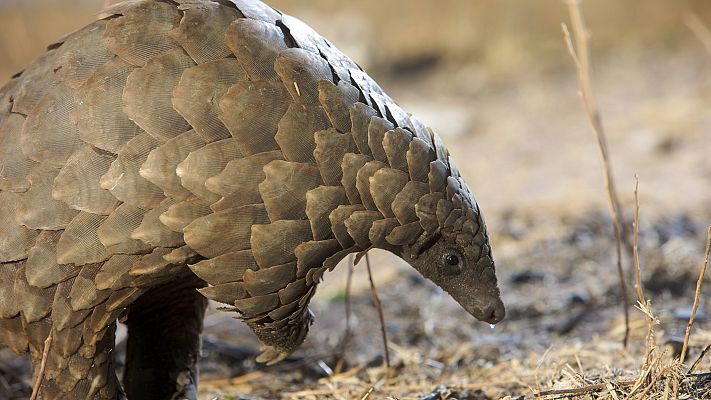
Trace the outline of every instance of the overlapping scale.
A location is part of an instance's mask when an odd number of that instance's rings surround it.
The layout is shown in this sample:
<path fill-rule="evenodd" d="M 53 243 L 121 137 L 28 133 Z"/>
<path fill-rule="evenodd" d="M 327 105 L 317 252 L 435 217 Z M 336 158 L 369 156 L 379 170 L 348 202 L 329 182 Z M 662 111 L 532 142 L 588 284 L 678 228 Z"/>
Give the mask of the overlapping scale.
<path fill-rule="evenodd" d="M 234 84 L 220 100 L 220 118 L 228 129 L 233 137 L 237 139 L 240 150 L 244 156 L 280 149 L 275 139 L 279 123 L 289 107 L 291 98 L 281 82 L 265 81 L 244 81 Z"/>
<path fill-rule="evenodd" d="M 259 191 L 263 202 L 271 221 L 286 220 L 298 220 L 306 217 L 306 192 L 319 186 L 323 183 L 318 168 L 311 164 L 275 160 L 264 166 L 265 180 L 259 184 Z"/>
<path fill-rule="evenodd" d="M 316 146 L 313 154 L 325 184 L 331 186 L 340 185 L 343 176 L 342 165 L 344 154 L 353 153 L 357 150 L 352 137 L 352 135 L 339 133 L 335 128 L 317 132 L 314 135 Z"/>
<path fill-rule="evenodd" d="M 229 26 L 225 35 L 225 41 L 252 81 L 266 80 L 279 81 L 279 77 L 274 69 L 274 65 L 280 52 L 289 48 L 287 44 L 282 31 L 273 23 L 252 19 L 238 19 Z"/>
<path fill-rule="evenodd" d="M 124 111 L 135 123 L 161 143 L 175 137 L 191 128 L 187 121 L 175 110 L 172 103 L 173 93 L 179 82 L 184 71 L 196 64 L 182 49 L 178 48 L 150 59 L 144 67 L 135 70 L 128 76 L 125 88 L 123 93 Z"/>
<path fill-rule="evenodd" d="M 37 164 L 31 171 L 28 176 L 29 188 L 26 192 L 18 194 L 17 212 L 16 221 L 20 224 L 32 229 L 57 230 L 65 228 L 78 212 L 78 211 L 69 207 L 65 202 L 57 200 L 52 197 L 52 190 L 56 177 L 60 171 L 42 164 Z"/>
<path fill-rule="evenodd" d="M 182 186 L 180 178 L 176 173 L 176 169 L 179 164 L 184 161 L 191 152 L 198 150 L 205 146 L 207 143 L 198 133 L 193 130 L 189 130 L 151 150 L 145 161 L 140 167 L 139 172 L 140 176 L 162 189 L 164 194 L 175 199 L 180 199 L 190 197 L 192 193 Z"/>
<path fill-rule="evenodd" d="M 25 122 L 25 118 L 21 115 L 12 113 L 7 115 L 0 120 L 0 190 L 16 192 L 21 192 L 25 191 L 29 188 L 30 183 L 27 177 L 36 162 L 26 157 L 21 150 L 21 137 L 22 127 Z"/>
<path fill-rule="evenodd" d="M 124 4 L 124 9 L 120 10 L 121 15 L 108 21 L 105 34 L 106 41 L 110 50 L 126 61 L 137 66 L 143 66 L 152 58 L 178 47 L 178 43 L 169 34 L 180 22 L 181 14 L 175 5 L 160 1 L 144 1 L 133 4 L 129 3 Z"/>
<path fill-rule="evenodd" d="M 203 63 L 224 58 L 230 54 L 230 50 L 224 42 L 225 31 L 234 20 L 241 16 L 238 11 L 230 7 L 225 7 L 217 2 L 182 2 L 178 8 L 183 14 L 179 26 L 168 33 L 193 59 L 197 63 Z"/>
<path fill-rule="evenodd" d="M 184 235 L 185 243 L 200 254 L 208 258 L 217 257 L 228 252 L 243 250 L 249 248 L 249 239 L 253 224 L 266 224 L 270 222 L 263 203 L 233 208 L 210 214 L 196 219 L 184 229 Z"/>
<path fill-rule="evenodd" d="M 94 214 L 87 212 L 80 212 L 68 225 L 61 235 L 57 243 L 57 262 L 60 264 L 74 264 L 78 266 L 94 263 L 100 263 L 108 258 L 108 254 L 97 233 L 97 228 L 106 220 L 106 216 Z"/>
<path fill-rule="evenodd" d="M 72 155 L 56 176 L 52 191 L 52 197 L 67 204 L 73 209 L 98 214 L 107 215 L 119 204 L 119 200 L 114 197 L 111 192 L 101 187 L 100 182 L 101 178 L 107 171 L 116 158 L 114 154 L 103 151 L 92 146 L 84 146 Z"/>
<path fill-rule="evenodd" d="M 218 101 L 234 83 L 248 79 L 238 61 L 234 59 L 222 59 L 207 62 L 185 70 L 182 75 L 178 84 L 173 93 L 172 103 L 175 108 L 202 138 L 206 142 L 212 142 L 231 137 L 230 133 L 223 123 L 219 120 L 219 108 Z"/>
<path fill-rule="evenodd" d="M 271 162 L 277 160 L 283 160 L 283 154 L 279 151 L 271 151 L 256 154 L 230 161 L 220 173 L 208 179 L 205 183 L 206 188 L 210 191 L 224 197 L 212 206 L 215 211 L 227 208 L 262 202 L 259 191 L 259 185 L 265 178 L 264 167 Z"/>
<path fill-rule="evenodd" d="M 77 127 L 79 136 L 82 140 L 99 148 L 114 153 L 118 153 L 122 146 L 138 134 L 140 129 L 123 111 L 123 104 L 122 95 L 128 76 L 137 68 L 118 57 L 115 57 L 99 68 L 78 88 L 75 94 Z"/>
<path fill-rule="evenodd" d="M 23 126 L 21 137 L 22 152 L 30 159 L 50 165 L 57 168 L 61 168 L 72 154 L 85 145 L 79 136 L 77 127 L 71 116 L 75 108 L 75 101 L 71 89 L 62 83 L 48 89 L 35 108 L 28 116 Z"/>
<path fill-rule="evenodd" d="M 149 209 L 159 204 L 166 198 L 161 189 L 140 175 L 140 169 L 146 160 L 151 151 L 157 148 L 161 144 L 148 133 L 142 132 L 127 143 L 121 150 L 116 159 L 111 165 L 108 171 L 101 178 L 99 183 L 102 189 L 108 190 L 115 197 L 119 200 L 138 207 Z"/>
<path fill-rule="evenodd" d="M 182 186 L 196 195 L 210 202 L 214 202 L 219 200 L 220 196 L 208 190 L 205 185 L 207 179 L 219 173 L 224 169 L 228 162 L 242 156 L 239 148 L 237 139 L 231 138 L 211 143 L 201 148 L 190 153 L 185 160 L 178 164 L 176 168 L 176 172 L 181 181 Z"/>
<path fill-rule="evenodd" d="M 29 229 L 16 223 L 18 194 L 0 191 L 0 231 L 0 261 L 2 263 L 20 260 L 27 258 L 30 248 L 34 245 L 36 237 L 39 235 L 40 231 Z"/>

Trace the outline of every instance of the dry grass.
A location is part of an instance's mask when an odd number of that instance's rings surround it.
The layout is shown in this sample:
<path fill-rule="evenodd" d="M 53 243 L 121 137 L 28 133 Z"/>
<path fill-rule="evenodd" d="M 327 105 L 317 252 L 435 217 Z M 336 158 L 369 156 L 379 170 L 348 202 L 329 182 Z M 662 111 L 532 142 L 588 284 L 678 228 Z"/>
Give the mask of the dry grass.
<path fill-rule="evenodd" d="M 572 39 L 566 24 L 562 24 L 565 42 L 576 67 L 580 88 L 580 94 L 586 114 L 594 135 L 597 141 L 609 209 L 611 215 L 615 238 L 615 243 L 617 266 L 620 284 L 620 292 L 623 299 L 623 309 L 625 320 L 625 334 L 623 340 L 624 347 L 627 347 L 629 338 L 629 299 L 627 291 L 626 278 L 623 267 L 621 250 L 623 241 L 626 242 L 627 236 L 623 227 L 624 216 L 615 186 L 605 131 L 603 126 L 602 119 L 593 90 L 591 74 L 589 50 L 589 34 L 584 22 L 582 11 L 580 7 L 581 0 L 567 0 L 568 8 L 573 29 L 573 35 Z"/>
<path fill-rule="evenodd" d="M 667 357 L 662 349 L 657 345 L 654 334 L 655 326 L 659 323 L 652 311 L 651 302 L 644 297 L 641 279 L 638 246 L 639 212 L 639 179 L 635 174 L 635 216 L 633 226 L 633 249 L 635 285 L 638 298 L 637 308 L 644 313 L 647 324 L 647 350 L 644 362 L 635 379 L 629 380 L 614 378 L 603 379 L 601 383 L 589 384 L 583 379 L 578 379 L 577 388 L 539 391 L 535 397 L 564 396 L 584 397 L 588 396 L 600 399 L 661 399 L 680 398 L 706 398 L 711 392 L 708 374 L 694 374 L 690 372 L 683 373 L 684 362 L 691 330 L 698 307 L 711 244 L 711 225 L 708 230 L 705 256 L 697 282 L 692 311 L 686 329 L 683 343 L 679 357 Z M 589 34 L 585 26 L 581 7 L 581 0 L 567 0 L 568 7 L 573 28 L 572 39 L 566 24 L 562 25 L 565 41 L 569 52 L 576 66 L 584 108 L 597 141 L 601 159 L 605 186 L 608 196 L 608 204 L 614 229 L 618 272 L 622 291 L 625 322 L 624 347 L 627 348 L 630 331 L 625 275 L 621 260 L 621 249 L 624 238 L 621 220 L 623 215 L 619 199 L 616 193 L 602 118 L 593 93 L 590 69 L 589 42 Z M 706 36 L 702 32 L 708 32 L 697 17 L 689 26 L 702 37 Z M 577 374 L 570 376 L 574 381 Z"/>
<path fill-rule="evenodd" d="M 33 386 L 32 392 L 30 396 L 30 400 L 35 400 L 37 396 L 44 377 L 44 373 L 46 366 L 47 360 L 53 337 L 51 329 L 50 328 L 50 332 L 44 342 L 44 344 L 40 366 L 40 367 L 37 373 L 36 380 Z"/>

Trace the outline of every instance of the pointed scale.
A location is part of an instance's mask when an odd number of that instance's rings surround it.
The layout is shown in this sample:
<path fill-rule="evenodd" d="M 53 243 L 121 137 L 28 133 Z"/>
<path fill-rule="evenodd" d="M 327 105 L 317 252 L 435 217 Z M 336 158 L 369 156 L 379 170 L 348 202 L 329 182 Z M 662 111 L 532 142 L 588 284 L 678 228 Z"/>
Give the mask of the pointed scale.
<path fill-rule="evenodd" d="M 279 149 L 275 139 L 279 123 L 289 107 L 291 98 L 281 82 L 263 81 L 241 81 L 232 86 L 219 102 L 221 120 L 229 130 L 232 136 L 238 140 L 239 149 L 245 156 Z"/>
<path fill-rule="evenodd" d="M 359 99 L 360 92 L 356 88 L 345 81 L 340 81 L 337 85 L 327 80 L 323 80 L 318 83 L 319 100 L 325 111 L 333 127 L 342 133 L 346 133 L 351 132 L 352 127 L 350 109 Z"/>
<path fill-rule="evenodd" d="M 159 217 L 160 222 L 169 229 L 175 232 L 182 233 L 184 228 L 195 220 L 212 213 L 213 211 L 210 207 L 210 203 L 198 197 L 192 197 L 185 200 L 173 204 L 163 213 Z"/>
<path fill-rule="evenodd" d="M 311 226 L 313 237 L 317 240 L 324 240 L 332 237 L 331 224 L 329 217 L 330 213 L 340 205 L 348 204 L 344 189 L 340 186 L 320 186 L 311 190 L 306 193 L 306 207 L 305 212 Z"/>
<path fill-rule="evenodd" d="M 0 120 L 0 190 L 19 192 L 26 191 L 29 187 L 30 183 L 27 178 L 30 171 L 36 162 L 30 159 L 24 155 L 21 149 L 21 133 L 25 118 L 19 114 L 9 114 Z"/>
<path fill-rule="evenodd" d="M 37 238 L 35 245 L 29 251 L 25 272 L 27 280 L 30 285 L 42 288 L 47 288 L 60 282 L 70 271 L 73 267 L 71 265 L 61 264 L 57 263 L 56 250 L 57 242 L 64 231 L 43 231 Z"/>
<path fill-rule="evenodd" d="M 289 263 L 256 270 L 247 269 L 243 276 L 245 287 L 251 296 L 258 296 L 276 292 L 285 287 L 296 278 L 296 262 Z"/>
<path fill-rule="evenodd" d="M 167 196 L 178 199 L 182 199 L 190 197 L 192 193 L 181 185 L 181 181 L 176 172 L 177 166 L 186 159 L 190 153 L 204 147 L 207 143 L 198 133 L 193 130 L 189 130 L 167 141 L 151 151 L 148 155 L 145 162 L 140 166 L 139 174 L 144 178 L 160 188 Z"/>
<path fill-rule="evenodd" d="M 162 247 L 169 248 L 178 247 L 184 244 L 182 234 L 171 230 L 160 221 L 160 216 L 168 210 L 170 206 L 174 204 L 174 199 L 165 199 L 160 205 L 146 212 L 140 225 L 131 232 L 131 238 L 142 241 L 152 247 Z"/>
<path fill-rule="evenodd" d="M 102 189 L 109 190 L 114 197 L 126 203 L 146 209 L 157 206 L 165 197 L 161 189 L 144 178 L 140 174 L 141 165 L 145 162 L 150 152 L 159 146 L 159 142 L 147 133 L 142 132 L 127 143 L 121 150 L 107 172 L 101 178 L 99 183 Z"/>
<path fill-rule="evenodd" d="M 57 262 L 60 264 L 67 264 L 71 263 L 78 266 L 93 263 L 98 263 L 108 259 L 108 254 L 97 234 L 97 228 L 105 221 L 107 217 L 86 212 L 80 212 L 69 224 L 57 242 Z"/>
<path fill-rule="evenodd" d="M 274 69 L 274 65 L 278 54 L 288 48 L 282 31 L 273 23 L 249 19 L 238 19 L 229 26 L 225 35 L 226 43 L 252 81 L 266 80 L 279 81 L 279 77 Z"/>
<path fill-rule="evenodd" d="M 325 185 L 336 186 L 341 184 L 342 174 L 342 163 L 344 155 L 348 153 L 355 153 L 357 150 L 355 144 L 351 135 L 339 133 L 335 128 L 330 128 L 332 129 L 316 132 L 314 136 L 316 143 L 316 148 L 313 153 Z"/>
<path fill-rule="evenodd" d="M 229 252 L 219 256 L 205 260 L 190 266 L 191 270 L 199 277 L 212 285 L 242 281 L 244 273 L 248 270 L 258 270 L 259 268 L 254 258 L 250 249 Z"/>
<path fill-rule="evenodd" d="M 352 247 L 355 243 L 353 239 L 349 234 L 345 225 L 345 220 L 349 218 L 352 213 L 359 211 L 364 211 L 364 207 L 360 204 L 354 205 L 340 205 L 329 214 L 329 219 L 332 232 L 343 249 Z"/>
<path fill-rule="evenodd" d="M 369 248 L 372 244 L 369 237 L 370 230 L 374 222 L 384 218 L 380 212 L 374 211 L 356 211 L 349 216 L 344 222 L 344 224 L 350 237 L 352 237 L 358 247 L 365 249 Z"/>
<path fill-rule="evenodd" d="M 330 123 L 323 109 L 320 105 L 306 105 L 298 103 L 292 103 L 283 117 L 279 122 L 275 139 L 286 159 L 290 161 L 314 163 L 314 151 L 316 147 L 314 136 L 315 132 L 331 128 Z"/>
<path fill-rule="evenodd" d="M 77 123 L 79 137 L 86 142 L 104 150 L 117 154 L 121 148 L 125 144 L 139 133 L 140 129 L 123 111 L 123 104 L 122 95 L 128 76 L 137 68 L 120 58 L 116 57 L 100 67 L 80 86 L 75 94 Z"/>
<path fill-rule="evenodd" d="M 162 143 L 190 129 L 190 125 L 184 119 L 173 107 L 172 100 L 173 92 L 179 82 L 184 71 L 195 65 L 192 59 L 180 49 L 174 49 L 151 59 L 146 63 L 145 67 L 134 70 L 129 76 L 123 93 L 124 111 L 141 128 Z"/>
<path fill-rule="evenodd" d="M 235 82 L 247 80 L 246 76 L 237 60 L 233 59 L 214 60 L 186 69 L 173 93 L 172 102 L 176 110 L 206 142 L 211 142 L 232 137 L 228 130 L 219 118 L 219 108 L 217 100 L 221 98 Z"/>
<path fill-rule="evenodd" d="M 269 224 L 269 219 L 263 204 L 254 204 L 225 210 L 198 218 L 184 229 L 184 236 L 186 244 L 205 257 L 216 257 L 231 251 L 243 250 L 249 248 L 249 241 L 251 230 L 260 224 Z"/>
<path fill-rule="evenodd" d="M 34 245 L 36 237 L 39 235 L 39 231 L 29 229 L 23 226 L 19 226 L 16 221 L 17 209 L 17 194 L 8 192 L 0 192 L 0 223 L 0 263 L 15 261 L 26 258 L 31 247 Z"/>
<path fill-rule="evenodd" d="M 172 30 L 180 23 L 181 15 L 176 6 L 167 2 L 155 1 L 144 1 L 146 2 L 127 3 L 128 7 L 120 11 L 121 15 L 108 21 L 105 34 L 106 40 L 111 51 L 131 64 L 138 66 L 143 66 L 152 58 L 178 47 L 178 43 L 168 34 Z M 149 29 L 137 29 L 137 27 L 148 27 Z"/>
<path fill-rule="evenodd" d="M 349 109 L 352 130 L 351 130 L 355 143 L 358 148 L 360 153 L 366 155 L 373 155 L 368 144 L 368 132 L 371 118 L 377 116 L 377 112 L 371 107 L 358 101 Z"/>
<path fill-rule="evenodd" d="M 396 195 L 391 205 L 392 210 L 394 215 L 402 225 L 418 220 L 415 210 L 415 207 L 420 198 L 426 195 L 429 195 L 429 186 L 425 183 L 413 181 L 408 181 L 401 191 Z"/>
<path fill-rule="evenodd" d="M 259 191 L 259 184 L 265 179 L 264 166 L 275 160 L 284 160 L 281 151 L 271 151 L 256 154 L 230 161 L 220 173 L 208 179 L 205 183 L 206 188 L 210 191 L 224 197 L 212 206 L 215 211 L 250 204 L 259 203 L 262 201 Z"/>
<path fill-rule="evenodd" d="M 114 154 L 101 150 L 89 145 L 77 150 L 68 160 L 55 179 L 52 192 L 53 197 L 64 202 L 74 209 L 97 214 L 108 215 L 120 202 L 107 190 L 100 186 L 101 177 L 106 173 L 116 157 Z"/>
<path fill-rule="evenodd" d="M 222 5 L 217 2 L 183 2 L 178 8 L 183 12 L 183 16 L 178 27 L 168 33 L 191 56 L 196 63 L 204 63 L 226 57 L 230 54 L 230 50 L 224 42 L 225 33 L 229 25 L 236 19 L 241 16 L 239 12 L 233 8 Z"/>
<path fill-rule="evenodd" d="M 356 187 L 363 205 L 367 209 L 372 210 L 376 210 L 378 209 L 372 195 L 370 178 L 379 170 L 384 168 L 388 168 L 388 165 L 379 161 L 369 161 L 359 169 L 356 176 Z"/>
<path fill-rule="evenodd" d="M 393 130 L 386 132 L 383 141 L 383 147 L 389 163 L 392 168 L 398 169 L 404 172 L 408 172 L 407 154 L 412 140 L 412 134 L 406 130 L 401 128 L 397 128 Z"/>
<path fill-rule="evenodd" d="M 407 168 L 411 180 L 428 183 L 429 162 L 434 161 L 435 156 L 434 151 L 426 142 L 416 137 L 410 142 L 409 148 L 406 154 Z"/>
<path fill-rule="evenodd" d="M 297 260 L 297 277 L 302 278 L 306 276 L 309 270 L 321 267 L 326 259 L 342 249 L 339 243 L 336 239 L 327 239 L 329 240 L 317 241 L 310 241 L 302 243 L 294 250 Z"/>
<path fill-rule="evenodd" d="M 282 51 L 277 57 L 275 65 L 275 69 L 287 89 L 291 95 L 295 103 L 300 104 L 313 104 L 319 102 L 318 83 L 323 80 L 329 81 L 333 81 L 334 77 L 329 65 L 318 53 L 311 52 L 300 48 L 290 48 Z"/>
<path fill-rule="evenodd" d="M 361 168 L 368 162 L 373 161 L 372 157 L 362 154 L 348 153 L 344 155 L 341 163 L 342 175 L 341 183 L 351 204 L 361 204 L 362 200 L 359 192 L 357 188 L 357 175 Z"/>
<path fill-rule="evenodd" d="M 65 228 L 78 212 L 78 211 L 71 208 L 64 202 L 56 200 L 52 197 L 52 189 L 56 176 L 60 171 L 42 164 L 37 164 L 29 174 L 28 179 L 31 185 L 27 191 L 18 195 L 18 203 L 16 221 L 25 226 L 32 229 L 37 229 L 56 230 Z"/>
<path fill-rule="evenodd" d="M 297 246 L 302 243 L 313 239 L 308 221 L 302 220 L 298 221 L 276 221 L 269 224 L 253 226 L 250 241 L 253 254 L 255 259 L 261 268 L 264 268 L 287 263 L 297 260 L 294 251 Z"/>
<path fill-rule="evenodd" d="M 181 181 L 182 186 L 189 190 L 196 195 L 212 203 L 219 200 L 220 196 L 208 190 L 205 186 L 205 181 L 209 178 L 218 174 L 223 170 L 229 161 L 242 157 L 242 153 L 240 152 L 237 139 L 229 138 L 217 142 L 211 143 L 197 150 L 190 153 L 176 168 L 176 172 Z"/>
<path fill-rule="evenodd" d="M 264 167 L 265 179 L 259 186 L 259 191 L 271 221 L 303 219 L 306 215 L 306 192 L 323 184 L 318 168 L 311 164 L 277 160 L 271 162 Z"/>
<path fill-rule="evenodd" d="M 131 238 L 131 232 L 140 226 L 146 212 L 144 209 L 124 203 L 114 210 L 101 225 L 97 228 L 97 234 L 101 242 L 106 248 L 107 254 L 135 254 L 144 253 L 150 251 L 151 247 L 142 241 Z"/>

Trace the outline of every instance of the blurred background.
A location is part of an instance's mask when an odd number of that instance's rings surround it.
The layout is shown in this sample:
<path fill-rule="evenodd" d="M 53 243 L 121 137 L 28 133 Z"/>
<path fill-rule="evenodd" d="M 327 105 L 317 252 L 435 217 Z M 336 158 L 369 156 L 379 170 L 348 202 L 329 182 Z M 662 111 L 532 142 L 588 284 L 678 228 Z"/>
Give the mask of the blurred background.
<path fill-rule="evenodd" d="M 540 365 L 539 357 L 549 346 L 578 346 L 593 339 L 617 343 L 620 337 L 620 315 L 612 236 L 596 142 L 581 107 L 575 70 L 562 39 L 561 23 L 568 21 L 567 7 L 560 0 L 363 0 L 348 2 L 325 0 L 272 0 L 269 4 L 305 21 L 366 69 L 403 108 L 419 117 L 442 135 L 487 217 L 508 317 L 495 331 L 474 322 L 452 301 L 385 254 L 375 254 L 376 278 L 381 284 L 391 339 L 403 361 L 413 354 L 442 366 L 422 372 L 425 380 L 471 382 L 487 378 L 487 371 L 445 374 L 451 363 L 512 369 Z M 629 224 L 633 209 L 634 174 L 640 175 L 641 214 L 641 255 L 644 283 L 661 309 L 663 339 L 674 344 L 689 306 L 711 214 L 711 35 L 711 2 L 702 0 L 588 0 L 582 6 L 591 36 L 594 87 L 608 136 L 613 170 Z M 92 20 L 102 7 L 102 0 L 49 1 L 33 0 L 0 0 L 0 85 L 40 54 L 49 43 Z M 328 276 L 313 306 L 318 320 L 304 350 L 308 355 L 337 347 L 344 324 L 342 310 L 345 267 Z M 382 354 L 377 326 L 362 269 L 357 269 L 354 293 L 355 335 L 349 354 L 350 365 L 367 364 Z M 249 336 L 241 325 L 214 316 L 208 322 L 208 333 L 221 340 L 237 341 L 235 334 Z M 615 354 L 614 345 L 580 357 L 590 368 L 602 368 L 601 354 Z M 701 309 L 699 346 L 711 341 L 707 314 Z M 491 396 L 516 393 L 515 383 Z M 704 298 L 709 298 L 711 282 L 707 279 Z"/>

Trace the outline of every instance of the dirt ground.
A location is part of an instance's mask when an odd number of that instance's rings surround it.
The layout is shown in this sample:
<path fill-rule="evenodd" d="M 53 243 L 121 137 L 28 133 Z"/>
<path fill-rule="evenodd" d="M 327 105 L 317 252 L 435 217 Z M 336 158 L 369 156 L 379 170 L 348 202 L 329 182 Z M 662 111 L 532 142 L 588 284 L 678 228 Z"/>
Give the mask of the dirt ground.
<path fill-rule="evenodd" d="M 575 72 L 560 33 L 560 22 L 567 22 L 566 6 L 555 0 L 535 2 L 447 0 L 433 3 L 423 0 L 342 2 L 279 0 L 271 3 L 311 24 L 368 69 L 394 99 L 441 134 L 484 211 L 489 229 L 507 318 L 493 329 L 473 319 L 445 294 L 395 257 L 380 251 L 371 255 L 374 277 L 383 305 L 391 366 L 387 379 L 379 321 L 363 264 L 356 267 L 350 296 L 346 297 L 347 262 L 327 276 L 312 304 L 317 319 L 303 348 L 287 361 L 270 368 L 254 364 L 258 343 L 245 326 L 224 313 L 212 311 L 206 319 L 204 354 L 201 364 L 201 399 L 524 399 L 542 391 L 602 384 L 596 395 L 603 399 L 614 387 L 604 382 L 635 380 L 648 352 L 645 314 L 632 307 L 630 347 L 623 349 L 624 323 L 615 260 L 615 248 L 597 148 L 580 103 Z M 594 86 L 606 127 L 614 173 L 630 230 L 634 206 L 634 174 L 640 175 L 640 261 L 643 286 L 658 320 L 654 333 L 663 361 L 679 353 L 691 307 L 711 214 L 711 50 L 688 26 L 695 16 L 711 27 L 711 6 L 701 1 L 594 1 L 584 3 L 593 45 Z M 62 32 L 81 26 L 99 6 L 100 1 L 25 3 L 0 1 L 0 83 Z M 27 398 L 30 378 L 26 362 L 0 351 L 0 398 Z M 706 303 L 711 296 L 711 279 L 707 273 L 690 342 L 687 368 L 711 342 L 711 311 Z M 711 355 L 697 365 L 699 390 L 685 398 L 711 398 Z M 350 339 L 343 348 L 347 299 L 350 305 Z M 11 33 L 22 31 L 29 40 L 25 47 L 13 43 Z M 629 271 L 632 260 L 625 254 L 624 265 Z M 626 279 L 633 297 L 631 272 Z M 556 393 L 544 398 L 570 398 Z"/>

